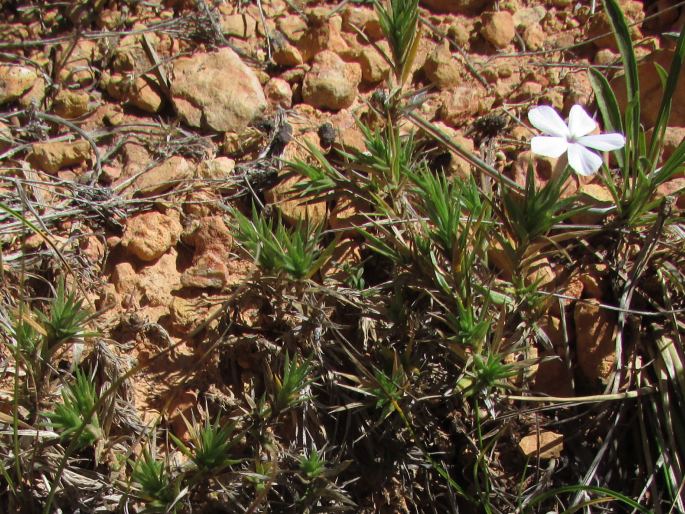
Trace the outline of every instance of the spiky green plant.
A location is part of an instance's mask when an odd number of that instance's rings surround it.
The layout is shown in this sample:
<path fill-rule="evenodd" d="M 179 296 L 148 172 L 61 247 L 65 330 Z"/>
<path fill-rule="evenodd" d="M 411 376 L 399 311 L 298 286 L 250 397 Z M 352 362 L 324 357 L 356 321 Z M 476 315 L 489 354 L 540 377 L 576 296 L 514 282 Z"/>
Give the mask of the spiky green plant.
<path fill-rule="evenodd" d="M 405 83 L 409 76 L 418 47 L 420 39 L 418 0 L 389 0 L 386 7 L 379 1 L 375 2 L 376 10 L 381 27 L 386 37 L 392 53 L 392 64 L 397 84 L 401 86 Z"/>
<path fill-rule="evenodd" d="M 25 313 L 16 328 L 20 331 L 15 333 L 24 349 L 17 355 L 23 360 L 23 364 L 31 378 L 30 383 L 35 389 L 34 393 L 37 398 L 41 398 L 47 385 L 50 381 L 54 369 L 51 365 L 51 358 L 68 344 L 73 343 L 80 339 L 96 334 L 88 329 L 88 323 L 92 316 L 76 293 L 66 291 L 63 279 L 58 279 L 55 297 L 50 301 L 47 313 L 37 309 L 33 310 L 33 317 Z"/>
<path fill-rule="evenodd" d="M 357 151 L 351 156 L 357 168 L 368 173 L 370 178 L 368 187 L 372 192 L 379 191 L 394 191 L 402 188 L 407 179 L 409 174 L 417 164 L 416 151 L 413 135 L 401 135 L 393 123 L 389 123 L 384 129 L 372 130 L 360 122 L 359 126 L 364 136 L 366 151 L 362 152 Z"/>
<path fill-rule="evenodd" d="M 284 362 L 282 376 L 274 375 L 273 379 L 274 383 L 274 393 L 271 400 L 272 415 L 277 415 L 286 410 L 296 407 L 306 400 L 304 393 L 305 389 L 311 384 L 313 380 L 309 378 L 312 370 L 312 363 L 309 359 L 302 360 L 297 355 L 291 360 L 287 351 Z"/>
<path fill-rule="evenodd" d="M 84 307 L 83 302 L 74 292 L 67 292 L 65 287 L 64 280 L 60 279 L 57 284 L 56 294 L 52 300 L 47 314 L 36 310 L 37 316 L 46 333 L 42 351 L 42 358 L 48 358 L 63 343 L 78 338 L 86 337 L 93 334 L 87 328 L 87 323 L 91 316 L 90 312 Z"/>
<path fill-rule="evenodd" d="M 305 486 L 302 494 L 296 493 L 292 508 L 292 510 L 300 512 L 312 512 L 318 508 L 330 511 L 348 511 L 356 506 L 343 489 L 332 480 L 337 476 L 349 465 L 349 462 L 328 467 L 322 452 L 313 447 L 311 450 L 305 450 L 304 454 L 298 459 L 298 477 Z"/>
<path fill-rule="evenodd" d="M 86 332 L 85 322 L 88 318 L 89 314 L 83 306 L 83 299 L 78 299 L 75 293 L 66 291 L 64 280 L 60 279 L 58 282 L 55 296 L 50 305 L 49 314 L 37 313 L 46 330 L 47 334 L 48 347 L 59 343 L 68 339 L 76 337 L 83 336 Z"/>
<path fill-rule="evenodd" d="M 316 448 L 311 448 L 313 449 L 299 458 L 299 469 L 306 479 L 311 480 L 316 478 L 322 475 L 326 468 L 325 460 L 323 458 Z"/>
<path fill-rule="evenodd" d="M 401 365 L 396 364 L 391 376 L 377 368 L 374 373 L 375 384 L 367 390 L 375 399 L 375 403 L 374 407 L 381 412 L 380 417 L 381 420 L 385 419 L 395 411 L 398 404 L 404 396 L 407 378 Z"/>
<path fill-rule="evenodd" d="M 173 480 L 167 465 L 164 461 L 155 459 L 148 448 L 143 450 L 143 455 L 134 462 L 131 479 L 135 493 L 146 502 L 146 512 L 176 512 L 175 502 L 179 495 L 180 489 L 178 481 Z"/>
<path fill-rule="evenodd" d="M 35 353 L 40 343 L 41 337 L 33 324 L 21 318 L 17 317 L 17 319 L 12 320 L 12 324 L 10 328 L 10 334 L 16 345 L 16 348 L 21 356 L 25 359 L 29 359 L 35 356 Z"/>
<path fill-rule="evenodd" d="M 455 257 L 455 253 L 462 257 L 464 252 L 464 232 L 468 233 L 469 220 L 478 220 L 483 221 L 489 217 L 489 208 L 482 198 L 475 181 L 471 176 L 465 180 L 449 179 L 443 174 L 435 174 L 424 166 L 416 173 L 412 173 L 411 178 L 415 185 L 414 192 L 418 199 L 416 207 L 419 213 L 427 218 L 430 223 L 428 230 L 428 235 L 442 250 L 447 258 L 451 260 Z M 472 243 L 470 236 L 468 243 Z"/>
<path fill-rule="evenodd" d="M 67 440 L 85 424 L 86 428 L 81 432 L 76 446 L 78 450 L 91 446 L 102 436 L 102 430 L 96 413 L 90 418 L 86 418 L 93 410 L 98 399 L 92 376 L 88 376 L 82 370 L 77 370 L 72 384 L 65 386 L 62 391 L 62 403 L 55 406 L 54 411 L 45 413 L 51 427 L 61 435 L 62 439 Z"/>
<path fill-rule="evenodd" d="M 181 451 L 190 458 L 199 473 L 204 476 L 218 474 L 241 461 L 231 457 L 231 449 L 235 442 L 235 423 L 221 425 L 218 414 L 213 423 L 208 420 L 201 424 L 185 420 L 190 436 L 190 447 L 186 445 L 179 439 L 171 434 L 172 439 Z"/>
<path fill-rule="evenodd" d="M 250 473 L 246 475 L 248 482 L 252 484 L 257 494 L 264 494 L 268 491 L 270 476 L 273 472 L 273 464 L 268 461 L 256 460 L 254 464 L 254 472 Z"/>
<path fill-rule="evenodd" d="M 335 189 L 338 184 L 346 182 L 345 178 L 329 161 L 317 146 L 307 140 L 305 143 L 310 156 L 314 158 L 314 164 L 300 159 L 286 162 L 287 169 L 296 174 L 301 176 L 303 180 L 298 180 L 293 186 L 294 190 L 298 193 L 300 197 L 320 201 L 328 199 Z"/>
<path fill-rule="evenodd" d="M 463 230 L 462 219 L 465 210 L 463 207 L 456 182 L 448 179 L 443 175 L 436 175 L 427 170 L 422 173 L 411 176 L 417 187 L 417 193 L 422 201 L 421 206 L 432 225 L 429 231 L 430 238 L 440 245 L 446 255 L 451 256 L 458 240 Z"/>
<path fill-rule="evenodd" d="M 232 213 L 237 231 L 236 238 L 240 245 L 244 247 L 258 265 L 266 272 L 284 273 L 297 280 L 310 277 L 321 266 L 320 228 L 311 226 L 305 222 L 300 222 L 292 229 L 286 228 L 279 216 L 275 222 L 266 218 L 263 214 L 258 213 L 253 204 L 251 219 L 236 210 Z"/>
<path fill-rule="evenodd" d="M 528 245 L 539 237 L 547 234 L 553 226 L 567 219 L 575 213 L 579 212 L 583 208 L 569 209 L 575 200 L 571 197 L 562 198 L 562 192 L 566 185 L 566 180 L 570 173 L 568 168 L 557 178 L 550 180 L 541 188 L 536 188 L 534 173 L 531 165 L 528 170 L 524 195 L 508 190 L 502 194 L 505 208 L 506 220 L 516 241 L 516 252 L 522 253 Z"/>
<path fill-rule="evenodd" d="M 454 308 L 447 312 L 445 316 L 445 322 L 451 330 L 453 334 L 454 342 L 462 348 L 470 348 L 479 351 L 487 335 L 491 329 L 491 321 L 487 313 L 487 307 L 483 308 L 478 311 L 473 302 L 468 302 L 464 303 L 459 297 L 454 297 L 455 304 Z"/>
<path fill-rule="evenodd" d="M 353 266 L 348 263 L 343 263 L 342 269 L 347 275 L 345 281 L 347 286 L 364 293 L 366 286 L 366 282 L 364 278 L 364 270 L 363 266 Z"/>
<path fill-rule="evenodd" d="M 510 389 L 511 385 L 507 381 L 508 378 L 515 376 L 518 372 L 516 364 L 504 362 L 504 355 L 499 353 L 491 352 L 485 352 L 483 353 L 474 353 L 469 361 L 466 365 L 465 374 L 459 381 L 457 389 L 461 391 L 465 397 L 470 397 L 474 396 L 482 398 L 488 398 L 493 391 Z"/>

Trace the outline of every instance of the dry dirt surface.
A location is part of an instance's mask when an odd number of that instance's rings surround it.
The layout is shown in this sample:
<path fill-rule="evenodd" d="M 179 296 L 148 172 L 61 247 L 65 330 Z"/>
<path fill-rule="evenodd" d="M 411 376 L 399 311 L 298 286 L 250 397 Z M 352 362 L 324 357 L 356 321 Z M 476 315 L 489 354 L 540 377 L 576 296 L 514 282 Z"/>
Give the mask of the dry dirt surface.
<path fill-rule="evenodd" d="M 647 367 L 649 359 L 633 346 L 617 356 L 617 332 L 635 334 L 641 321 L 627 321 L 604 304 L 617 305 L 610 237 L 577 240 L 564 258 L 541 251 L 522 279 L 535 289 L 560 295 L 538 309 L 492 318 L 493 338 L 502 338 L 501 363 L 524 363 L 503 389 L 480 401 L 459 394 L 474 352 L 445 337 L 453 320 L 440 318 L 443 307 L 411 280 L 421 272 L 405 264 L 390 268 L 354 227 L 376 225 L 367 201 L 353 193 L 305 198 L 297 188 L 303 179 L 285 162 L 319 163 L 318 154 L 344 172 L 349 156 L 367 153 L 364 128 L 380 129 L 385 123 L 376 106 L 388 92 L 390 48 L 371 2 L 323 2 L 302 0 L 34 1 L 8 0 L 0 8 L 0 202 L 33 224 L 0 210 L 2 306 L 8 317 L 24 303 L 46 312 L 59 276 L 92 314 L 89 336 L 53 356 L 54 371 L 36 412 L 22 412 L 22 423 L 44 429 L 41 413 L 60 400 L 60 391 L 77 362 L 91 373 L 100 393 L 121 378 L 100 414 L 103 434 L 92 448 L 65 457 L 65 476 L 49 497 L 67 441 L 59 440 L 53 455 L 40 457 L 23 484 L 3 482 L 1 493 L 17 511 L 39 511 L 49 501 L 64 512 L 158 509 L 131 476 L 148 447 L 178 482 L 178 512 L 515 512 L 523 500 L 555 487 L 584 483 L 598 454 L 608 452 L 586 484 L 607 486 L 653 506 L 658 491 L 610 464 L 628 443 L 602 444 L 620 432 L 649 439 L 625 412 L 637 404 L 605 403 L 549 408 L 500 396 L 573 397 L 623 393 L 655 382 L 613 384 L 617 361 Z M 556 159 L 532 157 L 527 112 L 533 105 L 551 105 L 566 116 L 574 103 L 595 109 L 589 67 L 615 76 L 621 69 L 619 52 L 602 4 L 582 0 L 420 0 L 420 35 L 403 98 L 413 111 L 502 174 L 523 186 L 530 163 L 541 186 L 555 173 Z M 325 263 L 303 280 L 285 280 L 263 270 L 237 236 L 236 209 L 249 216 L 253 207 L 287 227 L 318 226 Z M 685 10 L 674 2 L 628 0 L 621 3 L 640 62 L 645 130 L 657 119 L 659 81 L 653 62 L 668 66 L 675 45 L 663 33 L 681 31 Z M 188 466 L 194 461 L 176 440 L 196 448 L 192 424 L 210 422 L 234 423 L 233 462 L 218 474 L 193 482 Z M 413 122 L 402 120 L 400 133 L 414 133 L 430 167 L 452 177 L 480 180 L 471 163 L 420 134 Z M 10 419 L 16 411 L 16 368 L 10 343 L 4 339 L 0 409 Z M 518 272 L 495 242 L 487 249 L 487 288 L 514 282 Z M 573 177 L 563 195 L 579 193 L 601 207 L 612 201 L 611 193 L 598 177 Z M 665 136 L 666 156 L 685 138 L 685 87 L 675 93 L 672 117 Z M 287 359 L 309 364 L 307 382 L 295 398 L 278 399 Z M 659 196 L 673 195 L 673 213 L 685 208 L 684 177 L 660 185 Z M 528 511 L 553 511 L 585 499 L 553 495 Z M 313 452 L 325 457 L 325 473 L 307 475 L 301 462 Z M 571 221 L 578 226 L 602 225 L 602 216 L 582 212 Z M 637 258 L 642 240 L 626 243 L 625 254 Z M 641 477 L 650 477 L 640 454 L 634 461 Z M 12 464 L 9 447 L 1 446 L 5 466 Z M 611 513 L 630 508 L 609 503 Z M 611 416 L 623 412 L 619 427 Z"/>

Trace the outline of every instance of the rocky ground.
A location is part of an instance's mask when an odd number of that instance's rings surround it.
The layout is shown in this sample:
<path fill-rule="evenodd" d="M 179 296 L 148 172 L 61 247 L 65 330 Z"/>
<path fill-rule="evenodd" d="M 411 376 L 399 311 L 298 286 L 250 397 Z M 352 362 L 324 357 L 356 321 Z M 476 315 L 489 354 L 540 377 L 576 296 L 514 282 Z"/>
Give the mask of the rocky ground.
<path fill-rule="evenodd" d="M 316 2 L 299 0 L 139 2 L 135 1 L 15 2 L 3 4 L 0 23 L 0 200 L 34 224 L 49 241 L 9 215 L 0 214 L 3 296 L 7 309 L 16 308 L 20 299 L 51 297 L 48 284 L 63 274 L 69 290 L 78 291 L 92 312 L 98 336 L 86 346 L 85 359 L 105 353 L 123 370 L 142 367 L 127 380 L 125 399 L 129 408 L 118 428 L 121 438 L 136 434 L 128 455 L 139 454 L 148 429 L 154 426 L 187 442 L 192 439 L 186 420 L 208 418 L 218 405 L 237 416 L 264 391 L 265 369 L 281 348 L 297 348 L 309 322 L 301 295 L 320 295 L 262 284 L 252 258 L 236 242 L 231 207 L 249 211 L 252 202 L 294 227 L 300 219 L 319 225 L 336 242 L 332 256 L 313 279 L 329 290 L 351 279 L 350 268 L 370 261 L 352 226 L 368 222 L 361 206 L 347 198 L 304 200 L 292 189 L 301 180 L 283 161 L 315 162 L 307 146 L 332 157 L 366 151 L 364 132 L 357 123 L 380 124 L 372 104 L 385 89 L 392 66 L 379 52 L 391 53 L 372 3 L 356 1 Z M 555 160 L 532 158 L 526 113 L 531 106 L 547 104 L 566 114 L 573 104 L 595 105 L 587 70 L 592 66 L 613 76 L 620 67 L 618 49 L 601 4 L 565 0 L 421 0 L 421 40 L 410 74 L 407 102 L 459 144 L 522 185 L 532 161 L 539 185 L 547 182 L 556 165 Z M 538 287 L 564 296 L 570 302 L 548 306 L 534 324 L 549 344 L 531 344 L 511 358 L 533 363 L 513 384 L 537 395 L 568 397 L 601 393 L 615 369 L 617 314 L 601 306 L 611 302 L 611 263 L 588 250 L 572 267 L 541 255 L 532 270 Z M 493 455 L 500 484 L 529 486 L 522 470 L 528 458 L 536 462 L 539 481 L 547 468 L 561 474 L 557 484 L 575 480 L 577 454 L 595 454 L 601 434 L 588 430 L 574 431 L 524 404 L 507 409 L 511 417 L 498 434 L 508 442 Z M 379 464 L 366 473 L 341 471 L 338 484 L 363 512 L 428 512 L 433 487 L 436 513 L 458 508 L 443 486 L 432 486 L 438 474 Z M 656 121 L 661 84 L 653 63 L 669 67 L 674 43 L 662 34 L 680 30 L 685 22 L 685 9 L 669 1 L 629 0 L 621 3 L 639 56 L 644 128 Z M 309 437 L 332 451 L 363 437 L 353 428 L 348 438 L 332 437 L 335 403 L 324 416 L 328 432 L 309 435 L 293 412 L 271 428 L 280 448 L 295 448 Z M 685 139 L 685 87 L 678 88 L 665 141 L 664 159 Z M 564 194 L 579 193 L 595 206 L 608 205 L 612 195 L 599 179 L 577 177 Z M 473 167 L 464 159 L 422 139 L 431 156 L 450 176 L 469 177 Z M 450 432 L 439 441 L 449 458 L 470 463 L 474 449 Z M 674 195 L 674 211 L 685 209 L 683 176 L 660 186 L 659 195 Z M 506 260 L 495 246 L 489 252 L 493 272 L 502 280 L 512 280 Z M 262 501 L 277 511 L 299 511 L 274 484 L 274 496 Z M 454 433 L 467 425 L 460 410 L 447 407 L 443 415 Z M 1 408 L 11 414 L 13 373 L 5 373 Z M 241 492 L 230 512 L 244 512 L 261 493 Z M 362 273 L 367 284 L 381 283 L 383 272 L 367 264 Z M 367 312 L 354 318 L 349 312 L 334 319 L 341 326 L 375 318 Z M 377 328 L 369 321 L 367 339 L 358 348 L 369 357 Z M 602 223 L 596 215 L 581 214 L 572 220 L 577 226 Z M 384 451 L 395 452 L 413 438 L 407 433 L 387 445 Z M 122 449 L 111 443 L 101 456 L 105 462 Z M 347 378 L 343 374 L 320 379 L 324 385 Z M 92 468 L 103 476 L 115 476 L 100 463 Z M 407 133 L 416 128 L 407 122 L 401 128 Z M 243 471 L 259 472 L 251 463 Z"/>

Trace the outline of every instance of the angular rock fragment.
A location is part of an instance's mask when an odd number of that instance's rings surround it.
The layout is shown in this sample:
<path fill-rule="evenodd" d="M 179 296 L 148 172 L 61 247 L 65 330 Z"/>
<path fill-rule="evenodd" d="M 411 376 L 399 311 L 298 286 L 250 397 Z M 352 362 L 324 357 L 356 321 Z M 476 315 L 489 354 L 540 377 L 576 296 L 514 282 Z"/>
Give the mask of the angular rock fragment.
<path fill-rule="evenodd" d="M 254 72 L 240 58 L 231 48 L 223 48 L 217 52 L 196 54 L 192 56 L 179 58 L 174 62 L 171 92 L 175 106 L 181 119 L 191 127 L 206 128 L 221 132 L 238 131 L 244 128 L 267 107 L 267 102 L 259 80 Z"/>

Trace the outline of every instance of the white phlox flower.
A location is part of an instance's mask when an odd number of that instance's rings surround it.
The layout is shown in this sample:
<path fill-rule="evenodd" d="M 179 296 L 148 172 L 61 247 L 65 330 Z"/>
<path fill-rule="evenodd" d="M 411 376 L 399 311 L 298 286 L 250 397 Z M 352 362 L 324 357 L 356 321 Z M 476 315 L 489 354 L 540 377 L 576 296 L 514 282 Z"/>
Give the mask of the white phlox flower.
<path fill-rule="evenodd" d="M 575 172 L 584 176 L 594 175 L 603 163 L 603 158 L 592 150 L 605 151 L 617 150 L 625 146 L 625 139 L 623 135 L 615 133 L 588 135 L 597 128 L 597 124 L 580 105 L 575 105 L 571 108 L 567 125 L 553 107 L 543 105 L 531 109 L 528 113 L 528 118 L 531 124 L 545 135 L 533 137 L 531 141 L 531 149 L 533 153 L 552 158 L 557 158 L 567 152 L 568 163 Z"/>

